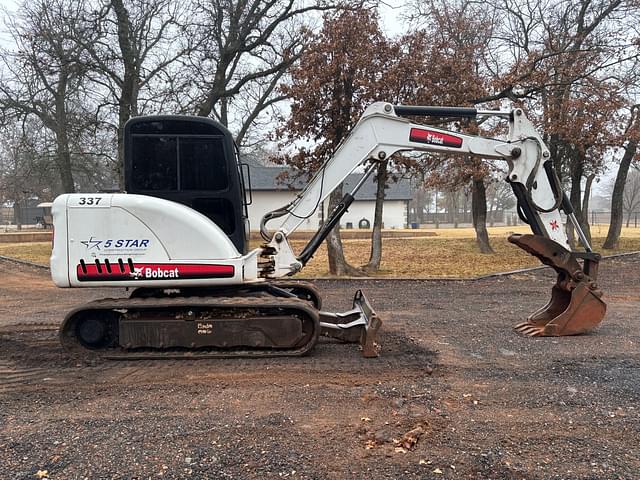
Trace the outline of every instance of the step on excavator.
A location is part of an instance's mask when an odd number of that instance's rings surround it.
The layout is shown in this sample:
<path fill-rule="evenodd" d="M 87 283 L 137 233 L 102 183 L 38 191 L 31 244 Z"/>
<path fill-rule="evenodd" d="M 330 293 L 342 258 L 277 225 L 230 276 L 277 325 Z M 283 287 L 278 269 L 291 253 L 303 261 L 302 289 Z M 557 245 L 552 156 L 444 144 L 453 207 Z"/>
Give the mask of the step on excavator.
<path fill-rule="evenodd" d="M 54 242 L 51 259 L 51 277 L 58 287 L 128 287 L 129 297 L 97 300 L 75 308 L 66 317 L 60 329 L 61 344 L 69 353 L 119 359 L 304 355 L 313 349 L 321 335 L 360 344 L 365 358 L 378 356 L 376 337 L 382 322 L 361 290 L 355 294 L 351 311 L 336 313 L 323 311 L 320 294 L 312 284 L 287 279 L 305 266 L 354 200 L 354 195 L 372 173 L 377 163 L 399 152 L 427 152 L 435 154 L 475 156 L 490 161 L 505 161 L 508 168 L 507 178 L 518 201 L 518 214 L 531 227 L 532 235 L 512 235 L 508 240 L 555 269 L 558 275 L 549 303 L 515 328 L 530 336 L 576 335 L 590 331 L 602 321 L 606 307 L 596 283 L 599 255 L 592 251 L 555 174 L 549 152 L 535 128 L 520 108 L 504 111 L 456 107 L 404 106 L 380 102 L 370 105 L 344 141 L 292 202 L 263 216 L 260 228 L 265 243 L 249 252 L 247 206 L 251 201 L 250 177 L 228 130 L 210 118 L 177 116 L 134 117 L 125 125 L 125 193 L 63 194 L 53 202 Z M 361 179 L 332 212 L 299 254 L 294 252 L 288 238 L 351 173 L 363 172 Z M 411 121 L 414 117 L 463 118 L 489 117 L 508 122 L 508 134 L 504 140 L 473 136 Z M 563 225 L 561 210 L 576 229 L 586 252 L 571 252 Z M 271 232 L 266 224 L 278 222 Z"/>

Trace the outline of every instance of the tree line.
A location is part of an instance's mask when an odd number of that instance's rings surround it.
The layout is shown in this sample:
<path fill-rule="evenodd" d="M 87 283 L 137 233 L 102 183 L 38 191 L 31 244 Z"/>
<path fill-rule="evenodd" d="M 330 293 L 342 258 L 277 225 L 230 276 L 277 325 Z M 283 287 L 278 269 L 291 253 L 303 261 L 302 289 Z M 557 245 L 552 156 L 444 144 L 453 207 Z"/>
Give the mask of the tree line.
<path fill-rule="evenodd" d="M 0 70 L 0 121 L 3 127 L 0 185 L 4 199 L 16 201 L 28 194 L 51 198 L 59 193 L 119 187 L 122 183 L 123 125 L 132 116 L 160 113 L 179 113 L 212 116 L 231 129 L 244 152 L 278 143 L 278 151 L 264 154 L 305 174 L 313 173 L 348 134 L 367 104 L 378 100 L 405 104 L 475 106 L 487 109 L 510 105 L 524 108 L 543 133 L 560 178 L 569 195 L 580 224 L 589 236 L 589 200 L 592 187 L 606 170 L 617 170 L 612 199 L 612 220 L 605 248 L 617 246 L 623 221 L 624 192 L 630 171 L 638 165 L 639 109 L 638 101 L 640 0 L 485 0 L 410 0 L 403 8 L 397 34 L 384 33 L 375 3 L 358 1 L 296 0 L 103 0 L 99 3 L 79 0 L 43 0 L 23 3 L 15 14 L 4 16 L 12 43 L 3 49 Z M 397 155 L 379 164 L 375 174 L 378 189 L 370 259 L 365 266 L 351 266 L 344 257 L 338 228 L 328 237 L 331 273 L 362 274 L 379 269 L 382 252 L 381 222 L 385 185 L 402 176 L 418 177 L 423 185 L 452 193 L 466 188 L 471 196 L 473 222 L 481 252 L 492 252 L 486 228 L 488 188 L 504 177 L 504 166 L 467 157 Z M 455 130 L 491 136 L 505 133 L 492 122 L 443 120 L 439 125 Z M 340 188 L 330 196 L 330 210 L 343 196 Z"/>
<path fill-rule="evenodd" d="M 244 145 L 253 143 L 252 130 L 261 120 L 260 115 L 285 97 L 277 90 L 284 75 L 302 54 L 306 32 L 319 12 L 337 8 L 335 3 L 321 1 L 313 3 L 279 0 L 189 0 L 182 2 L 167 0 L 105 0 L 98 2 L 78 0 L 40 0 L 22 3 L 16 12 L 4 12 L 5 24 L 12 41 L 3 49 L 0 67 L 0 107 L 2 125 L 11 132 L 2 137 L 25 158 L 20 163 L 37 162 L 32 167 L 49 175 L 47 186 L 31 185 L 32 192 L 53 194 L 122 184 L 123 127 L 129 117 L 160 112 L 212 116 L 226 125 L 233 124 L 237 143 Z"/>
<path fill-rule="evenodd" d="M 569 195 L 581 227 L 590 239 L 588 215 L 590 192 L 594 182 L 606 169 L 619 169 L 612 199 L 612 222 L 605 248 L 615 248 L 621 232 L 624 191 L 630 166 L 637 162 L 638 112 L 638 2 L 574 0 L 564 2 L 517 0 L 493 0 L 485 3 L 462 0 L 431 0 L 411 2 L 405 11 L 406 33 L 395 38 L 384 35 L 376 12 L 367 9 L 327 14 L 323 28 L 298 64 L 291 69 L 291 81 L 283 88 L 292 100 L 291 114 L 281 132 L 287 140 L 302 136 L 315 143 L 313 149 L 303 148 L 282 160 L 303 169 L 312 170 L 329 156 L 353 125 L 366 104 L 380 99 L 391 103 L 500 107 L 504 102 L 524 108 L 542 132 L 552 154 L 555 168 Z M 492 252 L 486 228 L 487 208 L 487 186 L 504 177 L 504 166 L 468 157 L 427 156 L 407 158 L 399 155 L 378 166 L 377 182 L 381 187 L 389 172 L 421 177 L 426 185 L 453 192 L 464 186 L 471 191 L 473 222 L 481 252 Z M 443 122 L 446 128 L 491 136 L 503 133 L 498 125 L 467 121 Z M 357 273 L 340 256 L 340 238 L 329 239 L 339 263 L 331 268 L 336 273 Z M 374 229 L 371 259 L 365 270 L 379 265 L 380 238 Z M 331 203 L 338 202 L 341 193 L 336 191 Z"/>

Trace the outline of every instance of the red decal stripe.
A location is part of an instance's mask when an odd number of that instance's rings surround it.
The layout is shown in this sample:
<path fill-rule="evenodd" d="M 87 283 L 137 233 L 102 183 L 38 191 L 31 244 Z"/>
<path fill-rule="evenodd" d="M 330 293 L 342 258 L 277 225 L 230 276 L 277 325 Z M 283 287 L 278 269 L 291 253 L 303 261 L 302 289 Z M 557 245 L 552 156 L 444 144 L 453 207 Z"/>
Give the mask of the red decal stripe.
<path fill-rule="evenodd" d="M 235 270 L 233 265 L 197 264 L 145 263 L 135 263 L 133 271 L 127 263 L 123 263 L 122 267 L 117 263 L 110 263 L 108 269 L 106 264 L 101 262 L 100 264 L 78 264 L 76 269 L 78 281 L 113 281 L 148 280 L 174 280 L 220 278 L 229 278 L 234 276 Z"/>
<path fill-rule="evenodd" d="M 410 132 L 410 141 L 420 143 L 445 146 L 448 147 L 460 148 L 463 142 L 462 138 L 447 134 L 435 131 L 415 128 L 412 128 Z"/>

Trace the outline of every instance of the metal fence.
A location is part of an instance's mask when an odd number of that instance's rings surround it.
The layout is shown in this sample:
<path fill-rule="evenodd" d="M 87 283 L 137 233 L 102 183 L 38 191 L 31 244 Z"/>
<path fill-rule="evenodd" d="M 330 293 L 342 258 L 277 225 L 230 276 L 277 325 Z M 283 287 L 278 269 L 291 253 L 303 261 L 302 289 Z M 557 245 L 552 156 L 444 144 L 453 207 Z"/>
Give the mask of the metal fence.
<path fill-rule="evenodd" d="M 466 227 L 472 224 L 471 212 L 460 212 L 453 214 L 449 212 L 430 212 L 424 214 L 422 226 L 430 228 L 437 226 Z M 487 212 L 487 225 L 492 226 L 514 226 L 525 224 L 520 219 L 516 211 L 503 211 L 499 211 Z M 589 214 L 589 221 L 590 225 L 607 225 L 610 223 L 611 211 L 591 211 Z M 631 228 L 640 228 L 640 211 L 638 212 L 624 212 L 623 217 L 623 226 Z"/>
<path fill-rule="evenodd" d="M 593 211 L 588 215 L 590 216 L 589 220 L 591 225 L 608 224 L 610 223 L 611 216 L 611 212 L 608 211 L 604 212 Z M 623 212 L 623 226 L 631 228 L 640 228 L 640 212 Z"/>
<path fill-rule="evenodd" d="M 433 212 L 423 213 L 423 224 L 455 224 L 463 225 L 472 223 L 472 215 L 470 211 L 465 212 L 439 212 L 437 213 Z M 504 224 L 511 221 L 511 212 L 500 210 L 496 210 L 491 212 L 487 212 L 487 223 Z"/>
<path fill-rule="evenodd" d="M 36 206 L 39 202 L 35 201 L 30 201 L 29 203 L 20 205 L 20 208 L 8 207 L 0 207 L 0 226 L 7 228 L 8 227 L 15 227 L 16 225 L 31 226 L 43 226 L 49 223 L 50 209 Z"/>

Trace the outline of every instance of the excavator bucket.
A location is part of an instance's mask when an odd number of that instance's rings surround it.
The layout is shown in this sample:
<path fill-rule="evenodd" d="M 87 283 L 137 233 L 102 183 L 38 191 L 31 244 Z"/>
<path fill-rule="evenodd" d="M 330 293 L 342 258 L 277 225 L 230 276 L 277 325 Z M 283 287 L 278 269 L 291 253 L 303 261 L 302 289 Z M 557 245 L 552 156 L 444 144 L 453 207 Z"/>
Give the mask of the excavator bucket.
<path fill-rule="evenodd" d="M 348 343 L 359 343 L 362 349 L 363 356 L 366 358 L 378 357 L 379 346 L 377 342 L 377 334 L 382 324 L 381 320 L 371 306 L 362 291 L 358 290 L 355 295 L 353 301 L 353 308 L 348 311 L 340 313 L 335 313 L 320 311 L 320 318 L 321 334 L 328 337 L 335 338 Z"/>
<path fill-rule="evenodd" d="M 600 255 L 595 253 L 571 252 L 555 242 L 542 236 L 513 234 L 507 240 L 540 259 L 543 264 L 550 266 L 557 272 L 557 281 L 552 289 L 551 300 L 543 307 L 534 313 L 524 322 L 515 326 L 516 331 L 529 336 L 562 336 L 583 334 L 592 330 L 600 324 L 605 315 L 606 305 L 601 298 L 602 294 L 596 282 Z M 578 259 L 583 259 L 583 265 L 579 264 Z"/>

